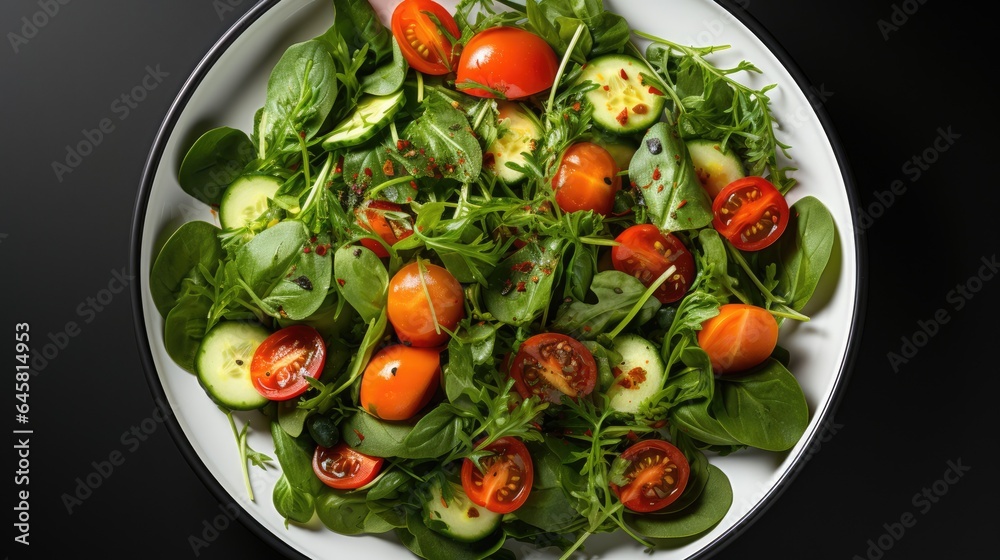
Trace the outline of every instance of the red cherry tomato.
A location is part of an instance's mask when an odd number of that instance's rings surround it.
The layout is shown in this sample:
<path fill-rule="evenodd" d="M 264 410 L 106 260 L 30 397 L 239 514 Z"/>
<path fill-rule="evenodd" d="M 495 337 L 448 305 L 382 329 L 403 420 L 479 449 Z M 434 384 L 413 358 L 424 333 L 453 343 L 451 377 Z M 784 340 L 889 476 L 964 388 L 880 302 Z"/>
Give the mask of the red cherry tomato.
<path fill-rule="evenodd" d="M 664 234 L 653 224 L 639 224 L 628 227 L 616 239 L 619 245 L 611 249 L 612 266 L 617 270 L 632 275 L 648 287 L 672 265 L 677 269 L 654 291 L 654 295 L 662 304 L 668 304 L 679 300 L 684 297 L 695 276 L 695 263 L 692 255 L 677 236 L 670 233 Z"/>
<path fill-rule="evenodd" d="M 305 377 L 317 378 L 325 365 L 326 353 L 325 343 L 321 335 L 315 328 L 302 324 L 298 324 L 282 328 L 269 336 L 260 344 L 254 354 L 250 364 L 251 378 L 254 386 L 260 394 L 272 401 L 281 401 L 294 398 L 305 392 L 310 386 Z"/>
<path fill-rule="evenodd" d="M 386 313 L 400 341 L 418 347 L 436 347 L 447 343 L 450 338 L 449 331 L 453 331 L 465 314 L 463 287 L 446 268 L 423 261 L 416 261 L 402 267 L 389 282 Z"/>
<path fill-rule="evenodd" d="M 359 488 L 369 483 L 378 475 L 385 459 L 363 454 L 351 448 L 342 442 L 331 448 L 316 446 L 312 462 L 313 471 L 322 482 L 331 488 L 349 490 Z"/>
<path fill-rule="evenodd" d="M 518 439 L 511 437 L 502 437 L 484 448 L 494 454 L 480 458 L 478 468 L 471 459 L 464 459 L 461 474 L 461 478 L 463 489 L 472 502 L 493 512 L 503 514 L 515 511 L 528 499 L 533 483 L 533 462 L 526 446 Z"/>
<path fill-rule="evenodd" d="M 559 61 L 551 46 L 539 36 L 523 29 L 512 27 L 493 27 L 480 32 L 473 36 L 463 48 L 458 64 L 456 86 L 459 90 L 474 96 L 490 98 L 519 99 L 533 95 L 551 87 L 558 71 Z"/>
<path fill-rule="evenodd" d="M 724 188 L 713 201 L 713 227 L 741 251 L 756 251 L 764 248 L 775 242 L 785 230 L 789 219 L 789 210 L 786 199 L 769 180 L 757 176 L 751 176 L 735 180 Z"/>
<path fill-rule="evenodd" d="M 537 395 L 541 400 L 559 404 L 563 395 L 576 398 L 590 394 L 595 387 L 597 375 L 597 366 L 592 354 L 584 345 L 575 339 L 560 333 L 548 332 L 532 336 L 523 342 L 510 363 L 509 374 L 514 380 L 517 392 L 524 398 Z"/>
<path fill-rule="evenodd" d="M 401 205 L 392 202 L 381 200 L 365 200 L 355 210 L 355 216 L 358 224 L 382 238 L 387 244 L 391 245 L 413 234 L 412 220 Z M 388 257 L 389 253 L 382 244 L 372 238 L 361 238 L 360 243 L 380 257 Z"/>
<path fill-rule="evenodd" d="M 458 58 L 457 50 L 453 44 L 453 38 L 457 38 L 460 34 L 453 16 L 443 6 L 432 0 L 404 0 L 394 9 L 391 19 L 391 30 L 405 58 L 411 67 L 426 74 L 439 75 L 447 74 L 453 70 Z M 443 26 L 447 33 L 442 32 L 439 23 Z"/>
<path fill-rule="evenodd" d="M 634 444 L 625 450 L 615 462 L 625 462 L 622 480 L 611 482 L 610 487 L 625 507 L 635 512 L 644 513 L 661 510 L 679 498 L 684 491 L 690 475 L 690 465 L 683 453 L 673 444 L 663 440 L 645 440 Z M 619 466 L 615 465 L 611 469 L 615 472 Z"/>
<path fill-rule="evenodd" d="M 719 314 L 703 323 L 698 335 L 698 344 L 709 355 L 714 373 L 721 374 L 746 370 L 760 364 L 770 356 L 776 346 L 779 333 L 779 327 L 773 315 L 765 309 L 757 306 L 738 303 L 721 305 Z"/>
<path fill-rule="evenodd" d="M 362 407 L 372 415 L 385 420 L 405 420 L 410 419 L 429 403 L 440 383 L 440 355 L 437 350 L 412 347 L 401 344 L 395 344 L 382 349 L 372 357 L 363 374 L 360 389 L 359 400 Z"/>
<path fill-rule="evenodd" d="M 616 193 L 621 189 L 621 178 L 618 174 L 619 170 L 614 158 L 604 147 L 591 142 L 578 142 L 566 149 L 561 158 L 555 174 L 552 179 L 556 202 L 563 211 L 568 212 L 591 210 L 598 214 L 606 216 L 612 212 Z"/>

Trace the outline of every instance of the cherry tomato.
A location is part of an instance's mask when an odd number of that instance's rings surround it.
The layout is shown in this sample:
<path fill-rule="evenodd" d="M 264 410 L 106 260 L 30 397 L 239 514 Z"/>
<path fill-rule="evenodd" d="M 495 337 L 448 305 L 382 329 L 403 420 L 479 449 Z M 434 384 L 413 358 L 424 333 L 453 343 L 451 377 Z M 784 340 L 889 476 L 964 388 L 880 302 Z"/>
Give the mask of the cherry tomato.
<path fill-rule="evenodd" d="M 437 350 L 411 347 L 401 344 L 395 344 L 382 349 L 373 355 L 362 376 L 359 399 L 362 407 L 369 413 L 384 420 L 405 420 L 410 419 L 429 403 L 440 383 L 440 354 Z"/>
<path fill-rule="evenodd" d="M 402 267 L 389 282 L 387 306 L 388 318 L 401 342 L 417 347 L 436 347 L 447 343 L 450 337 L 449 331 L 453 331 L 465 314 L 463 287 L 446 268 L 423 261 L 416 261 Z"/>
<path fill-rule="evenodd" d="M 390 24 L 392 32 L 405 58 L 411 67 L 426 74 L 439 75 L 447 74 L 453 70 L 458 58 L 457 50 L 453 44 L 453 38 L 457 38 L 460 34 L 453 16 L 443 6 L 432 0 L 403 0 L 393 11 Z M 439 23 L 447 32 L 442 32 Z"/>
<path fill-rule="evenodd" d="M 704 322 L 698 334 L 698 343 L 709 355 L 714 373 L 721 374 L 745 370 L 760 364 L 770 356 L 777 343 L 779 327 L 773 315 L 764 308 L 740 303 L 721 305 L 718 315 Z"/>
<path fill-rule="evenodd" d="M 535 395 L 546 401 L 559 404 L 563 395 L 576 398 L 590 394 L 595 387 L 597 375 L 597 366 L 592 354 L 584 345 L 575 339 L 560 333 L 548 332 L 532 336 L 522 343 L 510 364 L 509 375 L 514 379 L 517 392 L 524 398 Z"/>
<path fill-rule="evenodd" d="M 483 449 L 494 453 L 479 459 L 479 467 L 469 458 L 464 459 L 461 474 L 461 478 L 463 489 L 472 502 L 493 512 L 503 514 L 515 511 L 528 499 L 533 483 L 533 463 L 527 447 L 518 439 L 508 436 L 500 438 Z"/>
<path fill-rule="evenodd" d="M 384 461 L 383 458 L 368 456 L 353 449 L 342 442 L 331 448 L 316 446 L 312 462 L 313 471 L 320 480 L 329 487 L 347 490 L 359 488 L 371 482 L 379 473 Z"/>
<path fill-rule="evenodd" d="M 355 209 L 355 216 L 358 224 L 382 238 L 387 244 L 392 245 L 398 241 L 412 235 L 413 231 L 412 219 L 405 212 L 402 206 L 392 202 L 381 200 L 366 200 Z M 388 257 L 389 253 L 382 244 L 372 238 L 362 238 L 360 243 L 380 257 Z"/>
<path fill-rule="evenodd" d="M 595 143 L 583 141 L 573 144 L 563 153 L 555 174 L 552 179 L 556 202 L 563 211 L 567 212 L 591 210 L 598 214 L 606 216 L 613 211 L 615 195 L 621 188 L 621 178 L 618 174 L 619 168 L 613 156 L 603 147 Z"/>
<path fill-rule="evenodd" d="M 648 287 L 672 265 L 677 269 L 654 291 L 654 295 L 662 304 L 668 304 L 679 300 L 684 297 L 695 276 L 695 263 L 692 255 L 677 236 L 670 233 L 664 234 L 653 224 L 637 224 L 627 228 L 615 240 L 620 244 L 612 248 L 611 255 L 613 265 L 616 270 L 632 275 Z"/>
<path fill-rule="evenodd" d="M 296 324 L 281 329 L 271 334 L 259 345 L 252 358 L 250 368 L 253 385 L 260 394 L 272 401 L 281 401 L 294 398 L 304 393 L 310 386 L 305 377 L 317 378 L 325 365 L 326 353 L 325 343 L 321 335 L 315 328 L 302 324 Z"/>
<path fill-rule="evenodd" d="M 456 80 L 456 88 L 470 95 L 489 98 L 521 99 L 538 93 L 551 87 L 558 71 L 559 59 L 549 44 L 539 36 L 523 29 L 512 27 L 492 27 L 477 33 L 464 45 L 458 64 Z"/>
<path fill-rule="evenodd" d="M 671 443 L 663 440 L 650 439 L 638 442 L 628 447 L 614 462 L 625 462 L 621 484 L 611 482 L 610 487 L 625 507 L 635 512 L 646 513 L 661 510 L 675 501 L 683 493 L 690 475 L 690 465 L 683 453 Z M 619 466 L 613 465 L 611 470 L 616 471 Z"/>
<path fill-rule="evenodd" d="M 756 176 L 751 176 L 735 180 L 724 188 L 713 201 L 713 227 L 737 248 L 746 251 L 756 251 L 764 248 L 775 242 L 785 230 L 789 219 L 789 209 L 786 200 L 769 180 Z"/>

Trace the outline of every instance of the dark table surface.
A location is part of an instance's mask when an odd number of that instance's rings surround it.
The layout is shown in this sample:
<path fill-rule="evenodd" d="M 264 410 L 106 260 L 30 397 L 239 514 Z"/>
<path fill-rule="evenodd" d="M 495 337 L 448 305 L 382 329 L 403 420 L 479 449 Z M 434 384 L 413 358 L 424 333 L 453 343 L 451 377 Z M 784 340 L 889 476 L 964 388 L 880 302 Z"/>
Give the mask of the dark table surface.
<path fill-rule="evenodd" d="M 995 466 L 986 455 L 996 441 L 993 397 L 998 308 L 996 186 L 986 175 L 996 162 L 988 125 L 997 119 L 988 106 L 984 79 L 992 70 L 984 29 L 972 12 L 926 0 L 804 3 L 752 0 L 741 3 L 794 59 L 827 113 L 855 177 L 861 215 L 870 219 L 860 238 L 866 247 L 867 310 L 855 366 L 824 441 L 785 492 L 767 512 L 713 558 L 775 557 L 817 559 L 979 557 L 979 551 L 994 535 Z M 181 85 L 210 47 L 253 3 L 249 0 L 102 1 L 10 0 L 0 4 L 0 23 L 8 43 L 0 47 L 3 176 L 0 180 L 0 248 L 8 370 L 18 323 L 27 323 L 38 347 L 51 342 L 44 363 L 30 379 L 30 422 L 11 429 L 31 428 L 27 486 L 19 478 L 17 434 L 7 484 L 8 516 L 17 524 L 20 491 L 29 489 L 30 545 L 10 544 L 9 558 L 47 558 L 87 551 L 112 558 L 274 558 L 275 553 L 242 524 L 233 523 L 197 552 L 189 540 L 220 514 L 219 504 L 191 469 L 158 417 L 136 345 L 128 271 L 132 215 L 143 165 L 157 129 Z M 67 171 L 52 167 L 88 134 L 94 148 Z M 82 478 L 100 472 L 100 486 L 79 503 L 67 503 Z M 150 86 L 141 101 L 126 105 L 120 98 L 145 79 Z"/>

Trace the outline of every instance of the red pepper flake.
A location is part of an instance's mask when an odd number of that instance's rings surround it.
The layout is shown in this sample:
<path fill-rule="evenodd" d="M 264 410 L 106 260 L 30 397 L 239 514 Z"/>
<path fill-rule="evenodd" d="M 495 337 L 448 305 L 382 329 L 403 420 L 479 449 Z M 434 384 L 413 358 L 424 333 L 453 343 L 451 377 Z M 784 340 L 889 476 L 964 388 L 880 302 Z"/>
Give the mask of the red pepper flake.
<path fill-rule="evenodd" d="M 404 139 L 400 139 L 398 140 L 397 141 L 397 149 L 400 151 L 404 150 L 410 147 L 411 144 L 410 141 Z"/>
<path fill-rule="evenodd" d="M 653 174 L 652 176 L 653 180 L 659 180 L 661 176 L 661 172 L 657 166 L 656 168 L 654 168 Z"/>
<path fill-rule="evenodd" d="M 609 85 L 604 85 L 603 88 L 604 91 L 609 91 L 610 89 Z"/>
<path fill-rule="evenodd" d="M 520 281 L 517 283 L 516 290 L 519 292 L 525 292 L 526 290 L 526 284 L 524 281 Z"/>
<path fill-rule="evenodd" d="M 667 422 L 665 419 L 662 419 L 657 421 L 649 426 L 655 429 L 659 429 L 665 426 Z"/>
<path fill-rule="evenodd" d="M 620 77 L 624 80 L 628 80 L 628 76 L 623 67 L 621 70 L 620 68 Z"/>
<path fill-rule="evenodd" d="M 435 158 L 433 157 L 428 157 L 428 161 L 431 163 L 435 162 Z M 423 151 L 420 152 L 423 153 Z"/>
<path fill-rule="evenodd" d="M 299 131 L 298 136 L 303 139 L 307 136 L 306 135 L 305 131 Z"/>
<path fill-rule="evenodd" d="M 365 437 L 359 430 L 355 429 L 353 430 L 356 436 L 358 437 L 359 441 L 364 441 Z"/>
<path fill-rule="evenodd" d="M 584 331 L 586 332 L 590 332 L 592 329 L 592 327 L 588 325 L 585 325 L 583 328 Z"/>
<path fill-rule="evenodd" d="M 341 287 L 345 286 L 346 282 L 346 280 L 339 278 L 337 280 L 338 285 L 342 286 Z"/>
<path fill-rule="evenodd" d="M 309 246 L 305 246 L 303 249 L 303 252 L 307 254 L 311 252 L 311 248 Z"/>
<path fill-rule="evenodd" d="M 326 255 L 329 248 L 329 245 L 318 245 L 316 248 L 316 254 L 322 257 Z"/>
<path fill-rule="evenodd" d="M 658 193 L 663 191 L 664 190 L 664 186 L 662 184 L 658 186 L 657 191 Z"/>
<path fill-rule="evenodd" d="M 617 122 L 622 126 L 626 125 L 628 121 L 628 109 L 626 106 L 616 117 Z"/>
<path fill-rule="evenodd" d="M 480 514 L 479 513 L 478 509 L 474 507 L 470 507 L 468 511 L 467 512 L 467 517 L 472 518 L 470 519 L 478 518 Z"/>
<path fill-rule="evenodd" d="M 387 159 L 383 165 L 382 171 L 385 175 L 390 177 L 394 175 L 394 169 L 392 160 Z"/>
<path fill-rule="evenodd" d="M 574 102 L 572 105 L 572 109 L 575 111 L 580 111 L 581 107 L 581 103 L 579 102 Z"/>
<path fill-rule="evenodd" d="M 677 207 L 677 209 L 683 208 L 687 203 L 687 201 L 686 199 L 682 199 L 679 203 Z"/>
<path fill-rule="evenodd" d="M 313 235 L 315 236 L 311 236 L 309 240 L 310 243 L 316 243 L 318 239 L 317 236 Z"/>
<path fill-rule="evenodd" d="M 415 190 L 418 189 L 417 183 L 413 180 L 412 179 L 409 183 L 410 187 Z"/>
<path fill-rule="evenodd" d="M 588 437 L 592 437 L 593 435 L 593 434 L 592 430 L 588 429 L 583 433 Z"/>
<path fill-rule="evenodd" d="M 632 430 L 628 430 L 630 431 L 626 434 L 626 438 L 630 441 L 637 441 L 639 438 L 637 434 Z"/>
<path fill-rule="evenodd" d="M 422 148 L 421 147 L 418 151 L 420 155 L 424 155 L 425 154 L 425 150 Z"/>
<path fill-rule="evenodd" d="M 517 263 L 511 266 L 511 270 L 518 272 L 524 273 L 528 273 L 534 268 L 534 264 L 530 261 L 526 261 L 519 263 Z"/>
<path fill-rule="evenodd" d="M 661 96 L 665 94 L 664 93 L 658 89 L 652 86 L 651 85 L 648 89 L 648 93 Z"/>
<path fill-rule="evenodd" d="M 364 170 L 364 174 L 368 177 L 372 177 L 373 173 L 371 168 L 366 167 Z"/>
<path fill-rule="evenodd" d="M 648 113 L 649 108 L 646 104 L 642 103 L 637 103 L 632 109 L 635 114 L 640 114 L 640 115 Z"/>
<path fill-rule="evenodd" d="M 336 165 L 334 171 L 337 175 L 343 172 L 343 156 L 339 157 Z"/>

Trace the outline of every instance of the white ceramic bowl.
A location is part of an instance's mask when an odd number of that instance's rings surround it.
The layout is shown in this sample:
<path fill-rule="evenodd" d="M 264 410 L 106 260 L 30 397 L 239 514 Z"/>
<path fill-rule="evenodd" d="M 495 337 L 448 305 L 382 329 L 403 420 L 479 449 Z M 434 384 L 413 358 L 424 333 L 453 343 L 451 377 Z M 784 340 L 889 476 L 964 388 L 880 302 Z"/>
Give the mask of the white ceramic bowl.
<path fill-rule="evenodd" d="M 358 552 L 373 558 L 410 554 L 391 536 L 344 537 L 326 530 L 317 522 L 310 527 L 286 526 L 271 504 L 271 490 L 278 476 L 277 469 L 250 469 L 256 501 L 248 501 L 233 435 L 224 415 L 208 399 L 194 377 L 175 366 L 162 345 L 162 321 L 148 293 L 150 264 L 165 236 L 183 222 L 198 219 L 217 223 L 217 217 L 203 204 L 182 192 L 175 175 L 187 147 L 202 132 L 220 125 L 251 131 L 254 112 L 263 104 L 268 73 L 288 45 L 320 34 L 332 23 L 333 9 L 330 0 L 271 0 L 256 5 L 225 34 L 199 64 L 172 105 L 155 140 L 143 176 L 133 226 L 133 271 L 140 279 L 133 292 L 137 332 L 153 394 L 170 406 L 176 421 L 169 426 L 177 444 L 193 468 L 222 503 L 237 503 L 247 512 L 239 518 L 284 556 L 324 559 L 342 558 Z M 694 45 L 727 44 L 733 47 L 712 57 L 719 65 L 733 65 L 745 58 L 758 66 L 763 74 L 738 76 L 750 85 L 778 84 L 770 94 L 774 111 L 781 124 L 780 138 L 790 145 L 798 185 L 787 195 L 790 203 L 805 195 L 814 195 L 828 207 L 837 225 L 838 240 L 826 275 L 805 313 L 812 319 L 807 323 L 786 322 L 781 338 L 793 357 L 789 367 L 804 390 L 811 412 L 811 422 L 798 444 L 786 453 L 747 451 L 709 459 L 729 476 L 735 493 L 732 507 L 720 524 L 698 539 L 675 548 L 655 551 L 657 560 L 707 557 L 720 549 L 766 509 L 790 484 L 835 406 L 849 372 L 861 324 L 863 247 L 859 246 L 850 176 L 836 139 L 820 108 L 815 106 L 804 78 L 771 38 L 737 6 L 726 7 L 707 0 L 677 0 L 670 2 L 606 1 L 606 7 L 625 16 L 634 28 L 679 42 Z M 622 534 L 596 535 L 586 542 L 586 553 L 609 559 L 644 558 L 642 547 Z M 274 457 L 267 426 L 258 415 L 240 416 L 251 423 L 249 445 Z M 552 550 L 540 551 L 514 545 L 521 558 L 556 558 Z M 398 0 L 375 1 L 385 21 Z"/>

